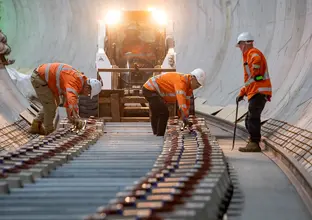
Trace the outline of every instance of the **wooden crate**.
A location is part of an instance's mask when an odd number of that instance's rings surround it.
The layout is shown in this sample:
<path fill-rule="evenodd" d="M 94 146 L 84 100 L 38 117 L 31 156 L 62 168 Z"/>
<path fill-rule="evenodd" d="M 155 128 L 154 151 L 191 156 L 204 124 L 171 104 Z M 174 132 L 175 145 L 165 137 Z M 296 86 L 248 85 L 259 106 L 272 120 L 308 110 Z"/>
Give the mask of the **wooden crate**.
<path fill-rule="evenodd" d="M 99 109 L 99 117 L 111 117 L 113 122 L 114 121 L 118 122 L 121 120 L 122 112 L 123 110 L 121 105 L 120 100 L 124 95 L 124 91 L 122 90 L 102 90 L 100 94 L 99 95 L 99 106 L 98 111 Z"/>

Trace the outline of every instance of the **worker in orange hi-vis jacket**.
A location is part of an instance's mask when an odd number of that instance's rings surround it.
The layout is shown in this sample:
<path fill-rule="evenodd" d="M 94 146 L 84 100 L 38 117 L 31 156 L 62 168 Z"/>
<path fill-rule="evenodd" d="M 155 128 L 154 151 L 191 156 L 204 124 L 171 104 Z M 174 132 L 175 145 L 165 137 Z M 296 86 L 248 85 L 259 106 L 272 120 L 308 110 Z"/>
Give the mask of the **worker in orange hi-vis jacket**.
<path fill-rule="evenodd" d="M 40 101 L 43 107 L 37 116 L 33 121 L 29 132 L 43 135 L 47 135 L 55 130 L 53 123 L 57 107 L 64 98 L 64 106 L 66 109 L 67 115 L 70 122 L 75 124 L 80 129 L 83 123 L 79 120 L 78 107 L 78 95 L 90 95 L 90 98 L 100 93 L 102 84 L 99 80 L 87 78 L 84 74 L 67 64 L 61 63 L 48 63 L 38 66 L 33 72 L 31 78 L 31 82 Z M 43 129 L 42 123 L 45 125 Z"/>
<path fill-rule="evenodd" d="M 266 102 L 271 100 L 272 94 L 272 87 L 267 64 L 266 59 L 262 52 L 253 46 L 254 39 L 252 35 L 248 32 L 243 32 L 238 36 L 237 41 L 237 47 L 242 51 L 243 57 L 244 79 L 244 85 L 236 99 L 237 105 L 246 95 L 249 103 L 248 108 L 248 112 L 245 121 L 245 125 L 250 135 L 249 142 L 246 147 L 239 148 L 239 151 L 246 152 L 261 152 L 261 149 L 259 145 L 261 138 L 261 114 L 265 106 Z"/>
<path fill-rule="evenodd" d="M 190 105 L 190 100 L 194 90 L 204 86 L 205 72 L 201 69 L 196 69 L 189 74 L 185 74 L 177 72 L 169 72 L 154 76 L 147 81 L 143 86 L 142 93 L 149 103 L 150 108 L 151 112 L 151 123 L 154 135 L 160 136 L 164 136 L 168 119 L 169 117 L 169 112 L 166 103 L 175 103 L 177 100 L 183 121 L 185 125 L 191 126 L 191 124 L 188 120 Z"/>
<path fill-rule="evenodd" d="M 134 58 L 139 61 L 140 64 L 141 62 L 150 64 L 150 60 L 152 60 L 156 59 L 156 53 L 150 45 L 149 40 L 153 40 L 154 39 L 149 39 L 149 35 L 144 37 L 144 30 L 142 34 L 142 32 L 139 26 L 139 25 L 131 23 L 125 30 L 124 33 L 124 38 L 121 50 L 122 64 L 126 65 L 128 60 L 132 60 L 132 58 Z M 143 34 L 143 40 L 141 37 Z"/>

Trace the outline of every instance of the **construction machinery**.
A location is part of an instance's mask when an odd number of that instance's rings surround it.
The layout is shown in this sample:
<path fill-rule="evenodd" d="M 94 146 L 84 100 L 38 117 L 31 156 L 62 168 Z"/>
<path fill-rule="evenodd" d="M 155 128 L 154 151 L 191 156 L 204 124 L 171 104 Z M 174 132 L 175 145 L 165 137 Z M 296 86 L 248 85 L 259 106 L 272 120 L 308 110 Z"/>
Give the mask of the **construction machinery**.
<path fill-rule="evenodd" d="M 174 49 L 173 28 L 173 23 L 168 20 L 165 13 L 159 10 L 152 10 L 130 11 L 120 10 L 122 11 L 111 11 L 107 12 L 105 19 L 99 21 L 98 27 L 98 51 L 96 55 L 96 61 L 97 77 L 103 81 L 102 93 L 92 99 L 88 97 L 81 97 L 79 103 L 81 117 L 87 117 L 94 116 L 103 118 L 107 121 L 119 122 L 122 121 L 150 121 L 148 103 L 142 95 L 142 86 L 149 78 L 155 75 L 170 71 L 176 71 L 176 54 Z M 170 116 L 175 116 L 177 112 L 176 104 L 168 104 Z"/>

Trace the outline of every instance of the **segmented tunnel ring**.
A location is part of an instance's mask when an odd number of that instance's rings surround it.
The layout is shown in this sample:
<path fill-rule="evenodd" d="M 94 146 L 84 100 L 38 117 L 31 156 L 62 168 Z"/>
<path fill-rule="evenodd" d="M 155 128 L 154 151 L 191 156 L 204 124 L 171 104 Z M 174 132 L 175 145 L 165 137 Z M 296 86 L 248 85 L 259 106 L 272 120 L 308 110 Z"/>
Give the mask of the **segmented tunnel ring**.
<path fill-rule="evenodd" d="M 221 219 L 226 212 L 233 193 L 233 189 L 228 166 L 223 153 L 215 138 L 211 135 L 204 119 L 194 117 L 190 120 L 194 123 L 192 132 L 187 130 L 181 131 L 179 121 L 175 118 L 169 120 L 162 150 L 150 171 L 131 186 L 126 187 L 124 191 L 117 193 L 116 198 L 110 201 L 107 206 L 99 207 L 95 213 L 91 213 L 84 219 L 213 219 Z M 62 121 L 62 128 L 41 140 L 37 139 L 26 145 L 16 152 L 2 156 L 2 176 L 3 180 L 0 189 L 2 193 L 9 193 L 11 188 L 22 188 L 24 183 L 33 183 L 37 178 L 46 177 L 54 169 L 72 159 L 91 147 L 103 133 L 104 122 L 98 122 L 77 133 L 71 131 L 66 121 Z"/>

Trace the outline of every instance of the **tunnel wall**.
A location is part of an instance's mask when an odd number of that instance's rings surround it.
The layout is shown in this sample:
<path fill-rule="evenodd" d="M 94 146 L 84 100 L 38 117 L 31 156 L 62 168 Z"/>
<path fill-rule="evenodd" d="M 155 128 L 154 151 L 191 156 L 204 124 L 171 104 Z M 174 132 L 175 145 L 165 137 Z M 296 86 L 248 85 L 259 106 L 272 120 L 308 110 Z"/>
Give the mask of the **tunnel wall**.
<path fill-rule="evenodd" d="M 200 66 L 208 73 L 205 88 L 195 92 L 197 96 L 207 100 L 205 104 L 212 106 L 226 106 L 234 103 L 235 98 L 243 84 L 243 73 L 241 53 L 235 46 L 235 41 L 238 34 L 243 31 L 249 31 L 255 36 L 255 46 L 261 50 L 267 58 L 273 87 L 273 97 L 271 102 L 267 104 L 263 116 L 285 121 L 303 128 L 312 129 L 311 99 L 312 95 L 312 46 L 311 42 L 312 34 L 312 0 L 195 0 L 131 1 L 65 0 L 11 0 L 2 0 L 0 5 L 1 15 L 0 26 L 7 35 L 9 43 L 12 47 L 12 57 L 16 59 L 15 69 L 31 69 L 40 63 L 58 61 L 68 63 L 80 69 L 90 76 L 95 76 L 95 55 L 97 48 L 97 21 L 105 9 L 123 7 L 127 9 L 144 8 L 153 6 L 165 8 L 170 16 L 175 22 L 175 34 L 178 71 L 187 72 Z"/>

